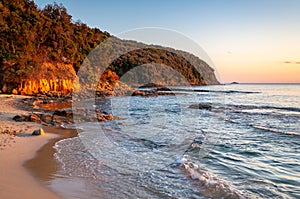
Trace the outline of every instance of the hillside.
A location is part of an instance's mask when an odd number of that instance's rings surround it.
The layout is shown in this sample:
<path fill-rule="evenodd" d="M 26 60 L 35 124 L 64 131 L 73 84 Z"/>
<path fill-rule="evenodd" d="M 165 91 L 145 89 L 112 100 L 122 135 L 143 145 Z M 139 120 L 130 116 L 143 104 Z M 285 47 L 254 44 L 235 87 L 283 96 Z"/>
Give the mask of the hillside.
<path fill-rule="evenodd" d="M 173 85 L 184 85 L 187 80 L 189 85 L 206 85 L 219 84 L 219 83 L 215 76 L 214 71 L 207 63 L 190 53 L 182 51 L 155 45 L 145 45 L 145 44 L 132 41 L 121 41 L 124 43 L 130 43 L 138 50 L 132 50 L 113 61 L 110 68 L 120 76 L 122 76 L 136 66 L 145 65 L 147 69 L 143 73 L 139 72 L 130 74 L 127 75 L 128 82 L 132 82 L 133 85 L 141 86 L 145 82 L 150 82 L 158 84 Z M 169 78 L 171 74 L 172 78 Z"/>
<path fill-rule="evenodd" d="M 104 41 L 111 37 L 110 33 L 104 32 L 97 28 L 91 28 L 79 21 L 73 22 L 72 17 L 62 5 L 47 5 L 44 9 L 39 9 L 32 0 L 1 0 L 0 3 L 0 71 L 0 91 L 5 93 L 32 94 L 50 92 L 68 92 L 72 91 L 72 84 L 81 65 L 90 52 Z M 197 85 L 218 84 L 213 71 L 206 63 L 189 53 L 168 48 L 152 46 L 132 41 L 121 41 L 127 43 L 128 53 L 120 56 L 111 63 L 107 63 L 112 71 L 118 75 L 121 80 L 123 75 L 129 74 L 125 77 L 136 85 L 143 84 L 138 80 L 142 74 L 144 79 L 158 83 L 163 82 L 172 85 L 181 84 L 180 81 L 168 82 L 160 77 L 155 79 L 157 70 L 162 64 L 166 65 L 179 72 L 191 84 Z M 152 65 L 145 73 L 137 75 L 126 73 L 133 68 L 143 64 Z M 111 45 L 108 57 L 114 57 L 118 52 L 118 42 L 112 47 Z M 87 76 L 92 76 L 95 74 L 87 74 Z M 138 46 L 139 50 L 135 50 Z"/>

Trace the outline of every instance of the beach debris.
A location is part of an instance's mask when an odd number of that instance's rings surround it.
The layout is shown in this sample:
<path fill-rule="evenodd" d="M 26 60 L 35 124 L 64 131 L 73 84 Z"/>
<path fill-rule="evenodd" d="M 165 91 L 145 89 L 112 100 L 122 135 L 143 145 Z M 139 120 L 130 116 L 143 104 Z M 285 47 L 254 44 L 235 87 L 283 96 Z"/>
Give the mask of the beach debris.
<path fill-rule="evenodd" d="M 37 130 L 36 130 L 31 134 L 33 135 L 40 136 L 44 136 L 45 134 L 44 130 L 41 128 Z"/>

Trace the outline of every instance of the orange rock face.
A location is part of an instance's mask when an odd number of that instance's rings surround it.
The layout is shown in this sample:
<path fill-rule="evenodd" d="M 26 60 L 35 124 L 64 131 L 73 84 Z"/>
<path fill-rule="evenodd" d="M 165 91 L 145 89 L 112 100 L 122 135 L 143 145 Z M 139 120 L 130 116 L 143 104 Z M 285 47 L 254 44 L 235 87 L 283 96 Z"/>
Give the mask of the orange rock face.
<path fill-rule="evenodd" d="M 38 94 L 38 93 L 42 94 L 50 92 L 69 93 L 73 91 L 74 84 L 76 76 L 76 72 L 71 64 L 66 64 L 60 63 L 56 64 L 48 63 L 44 63 L 39 67 L 28 77 L 22 80 L 20 85 L 17 90 L 18 90 L 19 94 L 29 95 L 34 94 Z"/>
<path fill-rule="evenodd" d="M 39 80 L 30 80 L 24 81 L 20 87 L 18 89 L 21 94 L 27 95 L 41 93 L 56 92 L 67 93 L 72 92 L 74 80 L 66 79 L 59 79 L 53 80 L 41 79 Z"/>

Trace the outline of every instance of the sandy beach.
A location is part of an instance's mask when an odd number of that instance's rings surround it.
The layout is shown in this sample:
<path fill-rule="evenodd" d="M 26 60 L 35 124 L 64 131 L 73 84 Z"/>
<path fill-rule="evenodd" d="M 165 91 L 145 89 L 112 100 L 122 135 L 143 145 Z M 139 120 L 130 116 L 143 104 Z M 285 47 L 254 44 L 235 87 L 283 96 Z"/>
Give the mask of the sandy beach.
<path fill-rule="evenodd" d="M 60 198 L 56 194 L 44 187 L 42 181 L 46 181 L 50 174 L 56 171 L 57 164 L 53 158 L 54 149 L 52 147 L 54 143 L 60 139 L 71 136 L 69 133 L 63 136 L 57 134 L 61 134 L 60 130 L 55 130 L 55 128 L 47 127 L 43 127 L 45 134 L 44 136 L 31 136 L 32 132 L 42 127 L 40 124 L 29 122 L 16 122 L 12 120 L 13 116 L 20 114 L 25 114 L 29 112 L 16 108 L 21 99 L 28 98 L 24 96 L 16 96 L 0 95 L 0 166 L 0 198 L 6 199 L 27 199 L 38 198 L 51 199 Z M 16 135 L 2 134 L 5 130 L 16 133 Z"/>

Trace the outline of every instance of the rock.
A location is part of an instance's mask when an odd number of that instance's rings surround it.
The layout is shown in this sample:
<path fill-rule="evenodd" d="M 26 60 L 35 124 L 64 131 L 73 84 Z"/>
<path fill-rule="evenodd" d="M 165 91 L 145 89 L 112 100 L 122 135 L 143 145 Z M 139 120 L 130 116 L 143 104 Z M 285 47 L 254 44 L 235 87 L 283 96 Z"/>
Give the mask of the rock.
<path fill-rule="evenodd" d="M 45 135 L 45 133 L 43 129 L 41 128 L 37 130 L 35 130 L 32 134 L 32 135 L 41 136 Z"/>
<path fill-rule="evenodd" d="M 69 117 L 56 115 L 53 115 L 52 120 L 50 124 L 54 124 L 55 126 L 59 126 L 63 124 L 66 124 L 73 123 L 73 117 Z"/>
<path fill-rule="evenodd" d="M 212 109 L 212 106 L 209 104 L 192 104 L 194 105 L 190 105 L 189 108 L 196 109 L 204 109 L 208 110 Z"/>
<path fill-rule="evenodd" d="M 52 122 L 52 115 L 50 114 L 44 114 L 41 116 L 41 120 L 47 124 L 51 124 Z"/>
<path fill-rule="evenodd" d="M 107 114 L 97 112 L 97 120 L 99 121 L 103 121 L 114 120 L 114 116 L 110 114 L 107 113 Z"/>
<path fill-rule="evenodd" d="M 114 116 L 112 115 L 106 115 L 105 118 L 107 120 L 114 120 Z"/>
<path fill-rule="evenodd" d="M 16 135 L 17 133 L 17 131 L 15 130 L 6 130 L 8 129 L 5 130 L 1 132 L 0 133 L 12 135 Z"/>
<path fill-rule="evenodd" d="M 143 85 L 138 88 L 148 88 L 161 87 L 162 85 L 163 84 L 149 83 L 144 85 Z"/>
<path fill-rule="evenodd" d="M 17 95 L 18 95 L 18 91 L 15 89 L 13 89 L 12 92 L 12 94 Z"/>
<path fill-rule="evenodd" d="M 103 115 L 99 114 L 97 114 L 97 120 L 100 121 L 106 121 L 105 117 Z"/>
<path fill-rule="evenodd" d="M 165 87 L 159 87 L 161 88 L 157 88 L 156 91 L 173 91 L 169 88 Z"/>
<path fill-rule="evenodd" d="M 29 117 L 25 115 L 17 115 L 12 118 L 12 119 L 17 122 L 29 121 Z"/>
<path fill-rule="evenodd" d="M 41 122 L 41 120 L 40 116 L 36 114 L 33 114 L 29 116 L 29 121 L 34 122 Z"/>
<path fill-rule="evenodd" d="M 28 115 L 17 115 L 12 118 L 14 121 L 21 122 L 41 122 L 41 118 L 39 114 L 35 113 Z"/>
<path fill-rule="evenodd" d="M 232 84 L 240 84 L 237 82 L 231 82 L 233 83 L 229 83 Z"/>
<path fill-rule="evenodd" d="M 145 94 L 145 92 L 140 91 L 136 90 L 132 92 L 132 96 L 144 96 Z"/>
<path fill-rule="evenodd" d="M 56 110 L 53 115 L 64 116 L 68 117 L 73 115 L 73 112 L 71 108 L 67 108 L 69 109 Z"/>
<path fill-rule="evenodd" d="M 19 115 L 17 115 L 12 118 L 12 119 L 17 122 L 21 122 L 22 121 L 22 117 Z"/>

